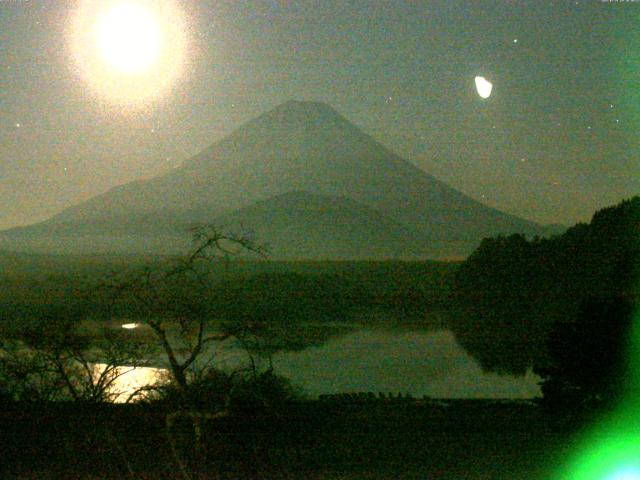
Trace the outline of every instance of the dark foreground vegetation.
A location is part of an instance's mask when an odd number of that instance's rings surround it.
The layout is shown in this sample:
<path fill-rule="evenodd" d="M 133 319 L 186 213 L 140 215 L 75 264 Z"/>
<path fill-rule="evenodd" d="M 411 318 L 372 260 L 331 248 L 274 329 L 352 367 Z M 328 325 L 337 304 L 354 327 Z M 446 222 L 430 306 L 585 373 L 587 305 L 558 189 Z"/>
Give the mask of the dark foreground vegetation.
<path fill-rule="evenodd" d="M 186 415 L 169 424 L 162 406 L 132 405 L 80 406 L 73 404 L 4 408 L 0 416 L 0 431 L 4 446 L 1 478 L 93 478 L 116 479 L 124 478 L 173 479 L 197 478 L 216 479 L 473 479 L 548 479 L 568 449 L 575 427 L 566 417 L 552 417 L 530 404 L 474 401 L 428 402 L 404 399 L 335 399 L 287 402 L 268 410 L 240 407 L 225 418 L 202 420 L 199 440 L 195 435 L 193 418 Z"/>

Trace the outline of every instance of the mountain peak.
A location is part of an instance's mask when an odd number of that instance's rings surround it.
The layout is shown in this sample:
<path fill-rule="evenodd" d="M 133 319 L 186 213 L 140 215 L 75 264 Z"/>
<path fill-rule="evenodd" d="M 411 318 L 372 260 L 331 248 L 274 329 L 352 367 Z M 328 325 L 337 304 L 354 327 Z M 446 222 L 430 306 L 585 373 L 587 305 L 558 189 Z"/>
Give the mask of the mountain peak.
<path fill-rule="evenodd" d="M 291 99 L 275 107 L 271 112 L 286 113 L 293 114 L 297 113 L 316 114 L 328 114 L 339 115 L 337 111 L 330 105 L 319 101 L 304 101 Z"/>
<path fill-rule="evenodd" d="M 201 177 L 204 171 L 210 171 L 217 175 L 222 171 L 238 167 L 239 161 L 251 164 L 253 169 L 258 162 L 269 166 L 269 171 L 273 171 L 277 165 L 283 166 L 288 158 L 308 163 L 321 158 L 323 162 L 329 157 L 346 162 L 351 158 L 373 158 L 378 156 L 382 147 L 328 104 L 314 101 L 290 100 L 279 105 L 237 128 L 232 134 L 183 164 L 183 169 L 191 171 L 195 175 Z M 286 169 L 296 168 L 294 164 L 287 164 Z M 324 163 L 323 168 L 332 168 L 329 164 Z"/>
<path fill-rule="evenodd" d="M 326 129 L 339 125 L 344 128 L 347 124 L 350 128 L 355 128 L 352 124 L 331 106 L 325 103 L 314 101 L 306 101 L 290 100 L 277 106 L 254 120 L 253 124 L 268 124 L 273 126 L 279 125 L 286 128 L 302 128 L 306 129 L 311 128 L 315 129 L 320 128 Z"/>

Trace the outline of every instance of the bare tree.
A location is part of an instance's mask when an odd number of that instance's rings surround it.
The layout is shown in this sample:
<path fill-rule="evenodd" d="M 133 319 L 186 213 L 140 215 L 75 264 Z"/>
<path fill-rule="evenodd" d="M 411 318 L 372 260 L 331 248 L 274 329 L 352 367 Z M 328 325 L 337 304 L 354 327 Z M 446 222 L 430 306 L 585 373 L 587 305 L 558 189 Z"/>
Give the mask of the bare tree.
<path fill-rule="evenodd" d="M 266 247 L 255 243 L 249 236 L 224 233 L 216 227 L 210 225 L 198 227 L 193 230 L 194 247 L 187 255 L 162 263 L 157 263 L 113 278 L 102 286 L 109 292 L 115 309 L 122 305 L 133 314 L 138 321 L 148 326 L 155 336 L 167 360 L 172 378 L 180 391 L 186 393 L 189 381 L 187 373 L 204 356 L 207 345 L 232 337 L 235 332 L 231 330 L 222 331 L 213 327 L 212 322 L 216 314 L 204 300 L 211 294 L 211 281 L 216 268 L 225 265 L 232 259 L 244 254 L 265 255 Z"/>
<path fill-rule="evenodd" d="M 199 410 L 190 393 L 191 383 L 199 377 L 211 380 L 216 373 L 211 352 L 216 352 L 210 345 L 231 338 L 240 333 L 239 329 L 223 329 L 213 323 L 218 314 L 211 304 L 212 282 L 218 268 L 226 266 L 230 260 L 245 254 L 264 256 L 267 248 L 256 243 L 248 236 L 225 233 L 214 225 L 197 227 L 193 231 L 193 248 L 186 255 L 163 262 L 158 262 L 130 272 L 115 276 L 102 286 L 110 298 L 116 317 L 119 309 L 131 315 L 151 330 L 168 363 L 171 378 L 182 400 L 180 408 L 166 416 L 166 431 L 175 460 L 184 479 L 190 479 L 196 466 L 203 455 L 202 436 L 202 422 L 215 420 L 227 414 L 228 396 L 214 413 Z M 193 442 L 185 450 L 177 446 L 176 422 L 181 419 L 187 421 L 192 425 Z"/>
<path fill-rule="evenodd" d="M 76 319 L 62 315 L 48 318 L 34 328 L 26 329 L 16 338 L 4 339 L 0 348 L 0 380 L 7 395 L 21 401 L 50 401 L 69 400 L 95 403 L 113 401 L 122 393 L 115 388 L 118 379 L 134 370 L 143 363 L 147 352 L 144 344 L 125 340 L 119 333 L 104 327 L 100 331 L 89 334 L 79 331 Z"/>

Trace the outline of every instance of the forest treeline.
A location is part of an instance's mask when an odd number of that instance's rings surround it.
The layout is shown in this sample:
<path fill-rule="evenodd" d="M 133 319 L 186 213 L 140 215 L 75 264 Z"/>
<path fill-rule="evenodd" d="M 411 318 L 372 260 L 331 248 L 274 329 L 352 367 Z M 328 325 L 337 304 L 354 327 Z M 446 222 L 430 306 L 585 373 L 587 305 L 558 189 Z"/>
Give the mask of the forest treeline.
<path fill-rule="evenodd" d="M 444 309 L 449 307 L 448 300 L 457 263 L 436 262 L 372 261 L 330 261 L 282 262 L 241 260 L 220 267 L 210 274 L 205 289 L 200 286 L 196 297 L 201 308 L 209 314 L 222 320 L 236 320 L 240 317 L 252 316 L 257 319 L 282 322 L 299 321 L 350 321 L 357 310 L 375 308 L 394 310 L 420 319 L 425 308 Z M 109 299 L 102 295 L 98 286 L 115 273 L 138 268 L 142 265 L 141 259 L 105 258 L 53 258 L 47 261 L 37 258 L 14 256 L 11 262 L 0 254 L 0 262 L 6 266 L 0 274 L 0 329 L 7 335 L 14 327 L 19 328 L 64 310 L 74 309 L 86 318 L 100 320 L 112 318 L 114 311 Z M 120 304 L 116 315 L 122 318 L 135 318 L 136 310 Z M 161 258 L 152 258 L 149 263 L 161 262 Z"/>
<path fill-rule="evenodd" d="M 640 197 L 636 196 L 617 205 L 600 210 L 594 214 L 590 223 L 580 223 L 570 228 L 563 234 L 549 238 L 528 239 L 521 235 L 502 236 L 484 239 L 481 244 L 456 272 L 454 292 L 455 304 L 461 309 L 452 321 L 452 327 L 461 343 L 486 369 L 522 373 L 533 364 L 544 363 L 547 356 L 547 340 L 554 325 L 576 319 L 583 305 L 596 299 L 620 298 L 632 304 L 637 303 L 637 283 L 640 255 Z"/>

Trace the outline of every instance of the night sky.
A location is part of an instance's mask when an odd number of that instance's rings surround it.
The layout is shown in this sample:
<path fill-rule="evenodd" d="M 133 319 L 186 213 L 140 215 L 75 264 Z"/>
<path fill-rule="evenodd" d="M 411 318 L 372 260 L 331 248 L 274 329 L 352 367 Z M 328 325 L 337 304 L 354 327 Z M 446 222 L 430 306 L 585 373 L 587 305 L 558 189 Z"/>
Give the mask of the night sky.
<path fill-rule="evenodd" d="M 640 192 L 640 2 L 562 1 L 350 1 L 342 0 L 292 1 L 170 1 L 181 12 L 187 46 L 178 73 L 164 90 L 134 104 L 99 92 L 79 66 L 74 46 L 74 20 L 82 2 L 31 0 L 0 0 L 0 229 L 37 221 L 121 183 L 166 172 L 233 130 L 236 126 L 289 99 L 327 102 L 372 136 L 431 174 L 484 203 L 539 222 L 571 224 L 589 219 L 595 210 Z M 481 74 L 493 83 L 492 96 L 482 100 L 475 91 L 474 77 Z"/>

